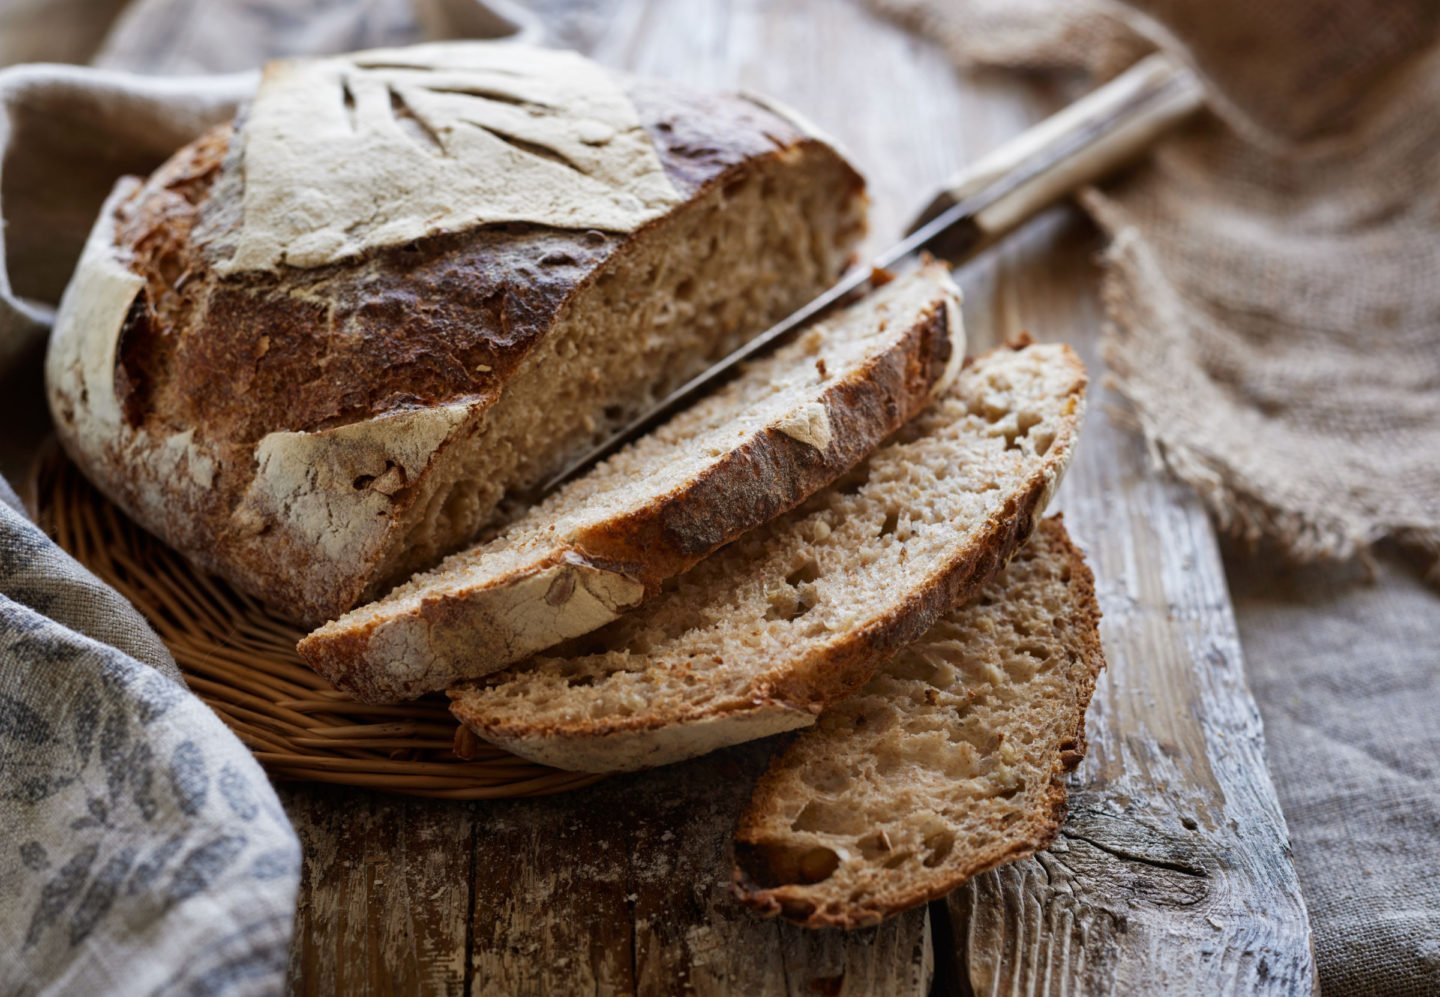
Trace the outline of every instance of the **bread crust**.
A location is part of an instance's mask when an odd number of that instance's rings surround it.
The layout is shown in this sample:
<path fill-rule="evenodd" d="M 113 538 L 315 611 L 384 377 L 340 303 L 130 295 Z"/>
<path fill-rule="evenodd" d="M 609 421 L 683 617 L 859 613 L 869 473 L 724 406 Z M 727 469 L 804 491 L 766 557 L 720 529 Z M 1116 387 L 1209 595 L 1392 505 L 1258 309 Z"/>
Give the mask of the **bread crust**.
<path fill-rule="evenodd" d="M 480 677 L 569 638 L 593 631 L 656 592 L 665 579 L 678 575 L 731 540 L 784 513 L 859 463 L 949 384 L 964 348 L 957 294 L 944 268 L 934 263 L 935 296 L 899 337 L 861 366 L 829 381 L 820 397 L 828 445 L 819 448 L 807 435 L 781 425 L 763 428 L 677 488 L 628 513 L 592 522 L 554 546 L 545 560 L 498 582 L 434 596 L 403 617 L 344 619 L 320 628 L 299 643 L 299 652 L 314 669 L 366 701 L 392 701 L 434 691 L 462 679 Z M 556 573 L 581 571 L 582 584 L 564 583 Z M 448 658 L 450 667 L 436 670 L 437 658 Z M 595 599 L 596 586 L 604 586 L 609 596 Z M 540 590 L 559 596 L 535 598 Z M 463 643 L 465 654 L 451 651 Z"/>
<path fill-rule="evenodd" d="M 559 722 L 520 722 L 497 719 L 467 703 L 464 685 L 450 690 L 452 714 L 483 739 L 528 758 L 568 770 L 602 772 L 630 769 L 638 752 L 621 735 L 655 735 L 662 730 L 669 752 L 647 752 L 646 765 L 664 764 L 695 756 L 682 737 L 669 735 L 669 729 L 705 724 L 705 750 L 753 738 L 759 714 L 773 717 L 773 733 L 799 726 L 796 719 L 808 717 L 810 723 L 826 708 L 860 689 L 889 657 L 924 634 L 942 614 L 974 597 L 1024 544 L 1063 477 L 1078 434 L 1078 419 L 1055 438 L 1042 463 L 987 521 L 970 543 L 951 554 L 944 566 L 893 609 L 868 624 L 851 628 L 796 662 L 783 679 L 741 697 L 716 700 L 677 712 L 656 712 Z M 1082 406 L 1087 379 L 1082 362 L 1068 346 L 1061 345 L 1063 360 L 1071 375 L 1066 395 L 1077 418 Z M 736 721 L 726 738 L 727 718 Z M 1025 349 L 1026 342 L 1008 348 Z"/>
<path fill-rule="evenodd" d="M 766 888 L 756 877 L 766 878 L 769 865 L 765 848 L 764 817 L 781 809 L 778 777 L 784 755 L 777 756 L 755 787 L 735 834 L 736 860 L 732 877 L 732 892 L 738 900 L 764 917 L 780 917 L 807 928 L 838 928 L 849 930 L 872 926 L 893 915 L 944 896 L 978 874 L 1045 849 L 1058 833 L 1066 812 L 1066 776 L 1084 756 L 1086 750 L 1085 727 L 1086 711 L 1105 660 L 1098 629 L 1101 614 L 1095 594 L 1094 576 L 1081 553 L 1066 532 L 1059 513 L 1041 524 L 1049 542 L 1057 547 L 1069 573 L 1070 627 L 1077 641 L 1072 648 L 1081 664 L 1076 680 L 1075 713 L 1069 718 L 1070 734 L 1061 742 L 1040 807 L 1026 816 L 1019 825 L 1008 830 L 1003 847 L 974 857 L 962 864 L 937 866 L 923 883 L 884 894 L 867 893 L 840 907 L 817 902 L 824 885 L 791 883 Z M 968 598 L 953 605 L 962 607 Z"/>
<path fill-rule="evenodd" d="M 375 594 L 413 568 L 411 533 L 444 497 L 464 455 L 483 445 L 488 416 L 540 343 L 584 301 L 586 292 L 646 246 L 661 244 L 694 206 L 745 179 L 805 165 L 844 179 L 836 203 L 863 203 L 863 181 L 832 148 L 751 101 L 630 80 L 625 84 L 671 183 L 686 200 L 677 209 L 623 237 L 514 224 L 434 236 L 330 266 L 221 276 L 212 255 L 239 219 L 231 125 L 216 129 L 178 152 L 144 184 L 122 181 L 103 211 L 79 269 L 133 274 L 136 285 L 128 302 L 116 280 L 98 313 L 82 272 L 62 305 L 47 365 L 48 395 L 62 445 L 93 481 L 135 519 L 199 564 L 293 618 L 316 624 Z M 85 356 L 107 337 L 113 363 L 103 371 Z"/>

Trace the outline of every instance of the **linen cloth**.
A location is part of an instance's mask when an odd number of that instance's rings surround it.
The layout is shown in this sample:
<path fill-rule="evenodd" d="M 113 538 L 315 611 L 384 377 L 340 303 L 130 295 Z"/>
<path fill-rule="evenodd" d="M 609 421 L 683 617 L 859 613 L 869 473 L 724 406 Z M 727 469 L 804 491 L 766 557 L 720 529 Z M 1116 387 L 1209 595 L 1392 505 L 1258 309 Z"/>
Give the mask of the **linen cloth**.
<path fill-rule="evenodd" d="M 299 843 L 264 773 L 241 742 L 188 690 L 164 646 L 130 605 L 50 542 L 23 514 L 11 488 L 0 478 L 0 994 L 275 994 L 284 990 L 301 862 Z M 448 36 L 513 36 L 530 23 L 506 4 L 481 5 L 470 0 L 369 0 L 361 5 L 322 0 L 214 5 L 191 0 L 143 0 L 124 11 L 96 58 L 112 69 L 25 64 L 0 71 L 0 368 L 31 365 L 100 203 L 120 174 L 146 174 L 182 144 L 231 114 L 257 84 L 254 70 L 213 76 L 156 78 L 116 70 L 149 68 L 167 72 L 250 68 L 270 56 L 344 50 Z M 93 46 L 93 25 L 68 23 L 78 36 L 63 40 L 25 0 L 16 15 L 26 29 L 0 49 L 8 60 L 23 56 L 16 38 L 44 41 L 48 51 L 73 54 Z M 0 34 L 17 11 L 0 0 Z M 0 450 L 12 457 L 25 443 L 7 438 Z M 41 372 L 16 368 L 14 377 L 38 379 Z"/>
<path fill-rule="evenodd" d="M 277 992 L 287 964 L 300 862 L 300 846 L 271 786 L 251 755 L 208 708 L 186 690 L 174 661 L 131 605 L 61 551 L 24 517 L 14 493 L 0 481 L 0 889 L 0 993 L 173 993 L 254 994 Z"/>
<path fill-rule="evenodd" d="M 1224 553 L 1249 678 L 1264 719 L 1268 752 L 1312 926 L 1322 992 L 1351 995 L 1440 994 L 1440 766 L 1440 599 L 1387 544 L 1362 562 L 1296 568 L 1275 552 L 1303 562 L 1365 552 L 1386 536 L 1405 543 L 1434 581 L 1440 485 L 1440 3 L 1283 0 L 1265 4 L 1136 0 L 1132 9 L 1090 0 L 870 0 L 938 39 L 961 64 L 1113 75 L 1156 41 L 1197 64 L 1219 113 L 1168 141 L 1151 161 L 1081 200 L 1113 238 L 1106 258 L 1107 360 L 1159 459 L 1202 493 L 1218 520 L 1238 535 Z"/>

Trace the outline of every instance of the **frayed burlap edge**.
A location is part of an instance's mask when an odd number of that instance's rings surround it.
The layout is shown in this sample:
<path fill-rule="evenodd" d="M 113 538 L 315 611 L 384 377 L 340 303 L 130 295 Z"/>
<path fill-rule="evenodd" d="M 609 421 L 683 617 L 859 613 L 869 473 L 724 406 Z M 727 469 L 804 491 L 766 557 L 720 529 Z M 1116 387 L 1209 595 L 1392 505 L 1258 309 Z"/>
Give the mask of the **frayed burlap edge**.
<path fill-rule="evenodd" d="M 1171 334 L 1184 328 L 1177 307 L 1169 317 L 1158 315 L 1176 296 L 1143 236 L 1103 194 L 1092 188 L 1082 193 L 1081 204 L 1111 239 L 1102 257 L 1101 298 L 1106 317 L 1100 347 L 1115 389 L 1130 405 L 1133 419 L 1155 464 L 1195 490 L 1221 530 L 1254 548 L 1270 546 L 1292 561 L 1306 563 L 1357 559 L 1369 566 L 1373 546 L 1387 538 L 1420 554 L 1427 581 L 1440 586 L 1440 529 L 1406 524 L 1390 524 L 1289 495 L 1282 504 L 1252 486 L 1250 477 L 1239 473 L 1213 448 L 1214 440 L 1189 433 L 1159 412 L 1157 392 L 1174 392 L 1174 386 L 1160 383 L 1136 365 L 1133 344 L 1137 337 Z"/>

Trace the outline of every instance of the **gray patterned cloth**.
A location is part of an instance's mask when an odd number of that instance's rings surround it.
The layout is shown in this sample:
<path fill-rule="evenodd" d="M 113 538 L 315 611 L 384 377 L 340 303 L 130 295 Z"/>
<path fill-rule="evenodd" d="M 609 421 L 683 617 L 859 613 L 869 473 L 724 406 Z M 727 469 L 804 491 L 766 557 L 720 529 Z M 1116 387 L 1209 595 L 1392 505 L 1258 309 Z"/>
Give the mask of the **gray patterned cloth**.
<path fill-rule="evenodd" d="M 287 962 L 300 860 L 298 842 L 262 769 L 215 715 L 185 689 L 172 658 L 131 606 L 58 548 L 24 516 L 12 491 L 0 478 L 0 953 L 0 993 L 260 994 L 280 991 Z"/>

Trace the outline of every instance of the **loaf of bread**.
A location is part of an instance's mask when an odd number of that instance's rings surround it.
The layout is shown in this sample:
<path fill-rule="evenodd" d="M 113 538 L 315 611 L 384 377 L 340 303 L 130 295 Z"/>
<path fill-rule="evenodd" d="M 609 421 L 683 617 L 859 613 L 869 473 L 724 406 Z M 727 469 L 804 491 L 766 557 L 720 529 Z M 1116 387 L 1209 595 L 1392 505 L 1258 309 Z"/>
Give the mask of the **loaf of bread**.
<path fill-rule="evenodd" d="M 1099 612 L 1090 571 L 1058 517 L 1046 520 L 1000 575 L 975 600 L 944 615 L 926 635 L 885 664 L 863 690 L 827 712 L 775 757 L 754 791 L 736 834 L 735 892 L 742 902 L 767 915 L 778 915 L 809 927 L 858 928 L 946 894 L 980 872 L 1045 848 L 1058 831 L 1065 805 L 1065 774 L 1085 753 L 1084 716 L 1104 660 L 1098 632 Z"/>
<path fill-rule="evenodd" d="M 368 702 L 403 700 L 487 674 L 569 638 L 600 628 L 723 545 L 791 508 L 860 462 L 950 383 L 964 352 L 959 293 L 944 265 L 932 263 L 895 280 L 854 305 L 807 329 L 798 340 L 748 367 L 741 376 L 556 493 L 489 542 L 454 555 L 436 568 L 315 631 L 298 645 L 302 655 L 317 671 Z"/>
<path fill-rule="evenodd" d="M 1064 345 L 1028 345 L 992 351 L 967 365 L 944 395 L 854 473 L 785 516 L 741 538 L 679 578 L 660 596 L 605 628 L 515 668 L 451 688 L 452 711 L 474 734 L 524 757 L 569 770 L 616 771 L 664 764 L 729 745 L 812 724 L 820 711 L 861 687 L 888 655 L 920 637 L 945 612 L 981 589 L 1024 541 L 1068 466 L 1082 416 L 1086 377 L 1077 356 Z"/>
<path fill-rule="evenodd" d="M 811 298 L 842 270 L 863 230 L 864 183 L 833 147 L 792 114 L 747 96 L 709 96 L 614 75 L 571 53 L 483 43 L 450 43 L 273 64 L 238 119 L 183 148 L 147 180 L 122 180 L 105 205 L 59 311 L 47 363 L 48 396 L 61 442 L 90 478 L 135 519 L 192 559 L 288 616 L 314 624 L 335 616 L 474 538 L 505 505 L 730 349 Z"/>

